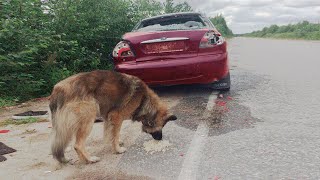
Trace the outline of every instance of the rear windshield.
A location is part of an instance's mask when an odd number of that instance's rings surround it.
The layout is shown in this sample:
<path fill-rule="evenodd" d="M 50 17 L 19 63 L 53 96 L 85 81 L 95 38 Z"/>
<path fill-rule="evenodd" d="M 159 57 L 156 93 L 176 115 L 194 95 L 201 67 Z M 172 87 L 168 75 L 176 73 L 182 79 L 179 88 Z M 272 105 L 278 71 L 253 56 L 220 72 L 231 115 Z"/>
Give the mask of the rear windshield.
<path fill-rule="evenodd" d="M 157 18 L 142 21 L 135 27 L 133 31 L 168 31 L 181 30 L 185 30 L 200 29 L 207 28 L 208 24 L 207 26 L 200 17 L 196 15 L 177 15 L 175 16 L 165 16 Z"/>

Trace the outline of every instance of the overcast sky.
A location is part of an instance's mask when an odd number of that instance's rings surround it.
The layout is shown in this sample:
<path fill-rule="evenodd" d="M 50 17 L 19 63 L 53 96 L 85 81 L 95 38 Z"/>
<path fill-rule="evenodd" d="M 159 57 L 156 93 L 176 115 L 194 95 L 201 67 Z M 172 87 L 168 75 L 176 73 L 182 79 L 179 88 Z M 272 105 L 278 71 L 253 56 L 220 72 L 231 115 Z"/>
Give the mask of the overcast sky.
<path fill-rule="evenodd" d="M 243 33 L 250 32 L 254 30 L 259 30 L 266 26 L 273 24 L 277 24 L 279 25 L 299 22 L 305 20 L 316 23 L 320 22 L 320 0 L 185 0 L 187 2 L 198 12 L 204 13 L 208 16 L 214 16 L 218 14 L 223 14 L 225 17 L 228 25 L 234 33 Z M 180 0 L 179 0 L 176 2 L 180 2 L 184 0 Z"/>

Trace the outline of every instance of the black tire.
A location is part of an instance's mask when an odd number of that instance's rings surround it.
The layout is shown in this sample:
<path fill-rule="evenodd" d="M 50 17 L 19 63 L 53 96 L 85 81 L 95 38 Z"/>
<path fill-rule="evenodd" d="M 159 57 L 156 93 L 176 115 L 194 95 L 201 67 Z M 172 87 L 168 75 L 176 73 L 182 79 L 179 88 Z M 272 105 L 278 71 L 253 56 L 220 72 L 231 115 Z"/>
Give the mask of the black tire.
<path fill-rule="evenodd" d="M 210 84 L 209 86 L 213 89 L 223 91 L 229 91 L 231 86 L 231 82 L 230 73 L 228 73 L 225 77 L 216 82 Z"/>

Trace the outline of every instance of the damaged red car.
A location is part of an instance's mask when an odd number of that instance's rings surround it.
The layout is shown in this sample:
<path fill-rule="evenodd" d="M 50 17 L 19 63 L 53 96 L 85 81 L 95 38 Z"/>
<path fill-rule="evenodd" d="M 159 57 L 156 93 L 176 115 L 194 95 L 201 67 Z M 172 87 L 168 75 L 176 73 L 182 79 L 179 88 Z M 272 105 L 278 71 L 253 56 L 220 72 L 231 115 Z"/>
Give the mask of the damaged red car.
<path fill-rule="evenodd" d="M 112 55 L 116 71 L 136 76 L 140 78 L 150 85 L 167 85 L 190 84 L 206 84 L 213 88 L 221 90 L 230 90 L 230 76 L 228 62 L 227 44 L 225 40 L 215 27 L 210 20 L 199 13 L 173 13 L 144 19 L 135 26 L 132 32 L 127 33 L 123 36 L 122 41 L 117 44 L 112 53 Z"/>

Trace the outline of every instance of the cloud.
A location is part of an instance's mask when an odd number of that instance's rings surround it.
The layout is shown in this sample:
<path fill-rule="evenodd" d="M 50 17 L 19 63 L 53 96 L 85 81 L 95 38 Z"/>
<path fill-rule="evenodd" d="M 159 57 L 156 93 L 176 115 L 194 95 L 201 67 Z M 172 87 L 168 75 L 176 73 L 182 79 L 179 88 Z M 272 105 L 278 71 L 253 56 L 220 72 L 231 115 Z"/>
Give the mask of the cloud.
<path fill-rule="evenodd" d="M 228 24 L 231 28 L 234 33 L 243 33 L 250 32 L 255 30 L 259 30 L 266 26 L 270 26 L 272 24 L 285 25 L 283 24 L 296 23 L 305 20 L 316 23 L 320 22 L 320 0 L 186 0 L 196 11 L 204 13 L 208 16 L 214 17 L 219 14 L 223 14 L 225 17 Z M 176 2 L 182 2 L 185 0 L 180 0 Z"/>

